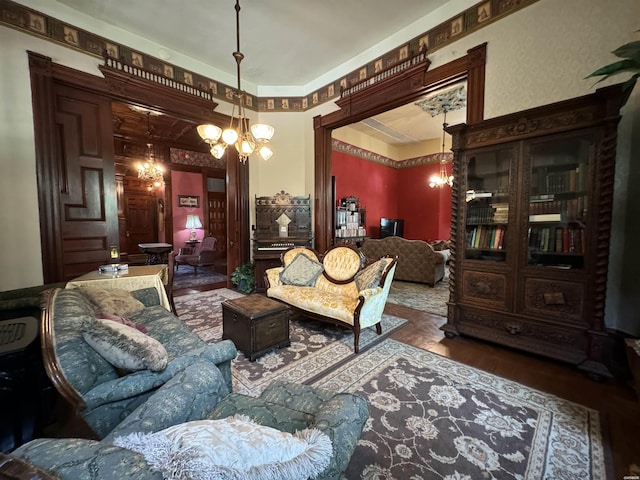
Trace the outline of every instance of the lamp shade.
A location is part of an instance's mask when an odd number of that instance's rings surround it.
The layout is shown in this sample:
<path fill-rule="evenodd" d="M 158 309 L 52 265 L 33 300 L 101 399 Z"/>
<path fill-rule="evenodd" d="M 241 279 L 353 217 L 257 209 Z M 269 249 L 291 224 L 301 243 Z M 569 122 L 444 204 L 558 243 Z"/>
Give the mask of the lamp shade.
<path fill-rule="evenodd" d="M 266 124 L 255 124 L 251 126 L 251 131 L 256 140 L 270 140 L 274 133 L 274 127 Z"/>
<path fill-rule="evenodd" d="M 197 131 L 201 138 L 206 142 L 210 144 L 214 144 L 220 137 L 222 133 L 222 129 L 214 125 L 210 124 L 204 124 L 197 127 Z"/>
<path fill-rule="evenodd" d="M 186 228 L 189 229 L 202 228 L 202 224 L 200 220 L 198 215 L 187 215 Z"/>

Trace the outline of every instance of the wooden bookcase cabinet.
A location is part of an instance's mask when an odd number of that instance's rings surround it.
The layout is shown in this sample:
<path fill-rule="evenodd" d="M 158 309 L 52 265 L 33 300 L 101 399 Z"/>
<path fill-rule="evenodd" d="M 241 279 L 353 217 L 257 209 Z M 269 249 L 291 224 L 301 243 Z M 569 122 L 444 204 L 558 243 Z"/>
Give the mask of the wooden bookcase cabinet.
<path fill-rule="evenodd" d="M 442 328 L 448 337 L 464 334 L 571 363 L 596 377 L 611 376 L 607 366 L 611 343 L 604 324 L 604 309 L 609 249 L 617 125 L 622 98 L 619 85 L 598 90 L 593 94 L 469 125 L 463 124 L 447 128 L 453 137 L 455 183 L 452 192 L 452 256 L 450 276 L 451 295 L 447 322 Z"/>

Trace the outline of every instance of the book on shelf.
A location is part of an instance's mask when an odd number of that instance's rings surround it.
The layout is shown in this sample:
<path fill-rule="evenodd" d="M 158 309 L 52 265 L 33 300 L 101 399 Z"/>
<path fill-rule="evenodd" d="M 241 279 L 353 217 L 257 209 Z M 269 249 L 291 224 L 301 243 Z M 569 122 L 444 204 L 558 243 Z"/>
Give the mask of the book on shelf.
<path fill-rule="evenodd" d="M 576 253 L 580 254 L 584 253 L 583 249 L 585 244 L 584 240 L 585 232 L 582 228 L 556 227 L 558 228 L 549 227 L 531 226 L 528 232 L 528 244 L 531 249 L 539 252 L 552 253 Z"/>
<path fill-rule="evenodd" d="M 547 213 L 545 214 L 537 214 L 529 215 L 529 223 L 542 222 L 552 222 L 561 221 L 561 213 Z"/>
<path fill-rule="evenodd" d="M 99 272 L 102 273 L 113 272 L 128 271 L 128 264 L 121 264 L 117 263 L 119 264 L 109 264 L 103 265 L 99 267 Z"/>
<path fill-rule="evenodd" d="M 504 242 L 504 235 L 505 227 L 492 225 L 488 226 L 482 225 L 474 227 L 467 231 L 467 246 L 471 248 L 486 249 L 502 249 Z"/>

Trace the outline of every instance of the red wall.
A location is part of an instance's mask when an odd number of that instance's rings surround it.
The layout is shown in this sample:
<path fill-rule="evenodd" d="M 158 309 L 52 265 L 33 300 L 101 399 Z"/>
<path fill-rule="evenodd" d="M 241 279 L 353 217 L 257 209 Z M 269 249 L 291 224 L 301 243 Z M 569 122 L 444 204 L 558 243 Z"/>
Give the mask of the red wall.
<path fill-rule="evenodd" d="M 188 214 L 197 214 L 204 228 L 205 223 L 203 215 L 203 203 L 206 199 L 204 195 L 202 175 L 198 173 L 175 171 L 171 171 L 171 177 L 173 198 L 171 200 L 173 204 L 173 243 L 175 251 L 184 246 L 185 241 L 189 240 L 190 230 L 185 228 L 186 222 L 186 218 Z M 182 207 L 178 206 L 178 195 L 187 195 L 200 197 L 200 208 Z M 204 235 L 204 229 L 196 229 L 197 237 L 200 241 Z"/>
<path fill-rule="evenodd" d="M 379 237 L 379 223 L 381 217 L 397 218 L 399 214 L 397 193 L 398 187 L 398 177 L 395 169 L 338 152 L 333 152 L 332 159 L 332 174 L 336 179 L 336 200 L 348 196 L 355 196 L 359 198 L 361 207 L 366 209 L 366 228 L 367 234 L 373 237 Z"/>
<path fill-rule="evenodd" d="M 381 217 L 400 218 L 404 219 L 404 234 L 406 238 L 432 241 L 440 239 L 449 239 L 450 233 L 451 189 L 448 187 L 433 189 L 429 187 L 428 180 L 430 176 L 439 172 L 439 165 L 433 164 L 401 169 L 396 169 L 338 152 L 332 152 L 332 174 L 336 179 L 336 199 L 352 195 L 360 199 L 362 207 L 366 208 L 367 234 L 375 238 L 379 237 L 379 223 Z"/>

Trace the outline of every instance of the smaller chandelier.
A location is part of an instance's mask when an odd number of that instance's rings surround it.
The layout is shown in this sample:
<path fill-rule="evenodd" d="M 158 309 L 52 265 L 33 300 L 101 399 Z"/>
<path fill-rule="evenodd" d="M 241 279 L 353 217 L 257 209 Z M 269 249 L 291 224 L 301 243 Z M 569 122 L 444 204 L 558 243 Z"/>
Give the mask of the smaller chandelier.
<path fill-rule="evenodd" d="M 241 88 L 240 64 L 244 57 L 240 50 L 239 15 L 240 11 L 239 0 L 236 0 L 236 32 L 237 50 L 232 54 L 236 61 L 237 71 L 237 89 L 233 95 L 233 108 L 229 127 L 224 130 L 215 125 L 209 124 L 198 125 L 197 131 L 200 136 L 210 147 L 210 153 L 219 160 L 224 154 L 228 145 L 234 145 L 238 152 L 240 161 L 244 163 L 252 153 L 256 152 L 266 161 L 274 154 L 267 144 L 274 133 L 274 128 L 266 124 L 253 124 L 249 129 L 249 121 L 245 113 L 245 93 Z M 237 118 L 235 116 L 237 107 Z"/>
<path fill-rule="evenodd" d="M 446 127 L 449 125 L 446 122 L 446 115 L 450 108 L 449 104 L 442 104 L 442 110 L 444 114 L 442 137 L 442 148 L 439 174 L 431 176 L 429 180 L 429 186 L 432 188 L 442 188 L 446 185 L 451 186 L 453 185 L 454 177 L 453 175 L 449 175 L 447 169 L 447 162 L 444 156 Z"/>
<path fill-rule="evenodd" d="M 453 175 L 448 175 L 447 168 L 447 163 L 445 159 L 442 159 L 440 163 L 440 170 L 438 175 L 434 175 L 430 177 L 429 182 L 429 186 L 432 188 L 441 188 L 445 186 L 445 185 L 452 186 L 454 178 Z"/>
<path fill-rule="evenodd" d="M 151 185 L 156 188 L 162 186 L 164 183 L 163 173 L 164 175 L 164 168 L 155 162 L 151 153 L 152 149 L 152 144 L 148 142 L 147 147 L 148 151 L 147 160 L 143 162 L 139 162 L 137 165 L 138 174 L 138 178 L 150 181 Z"/>
<path fill-rule="evenodd" d="M 154 161 L 153 144 L 149 141 L 147 144 L 147 159 L 143 162 L 138 162 L 137 166 L 138 178 L 149 181 L 150 183 L 149 188 L 156 188 L 164 185 L 164 167 L 160 164 Z M 150 112 L 147 112 L 147 134 L 150 140 L 153 137 L 150 126 Z"/>

